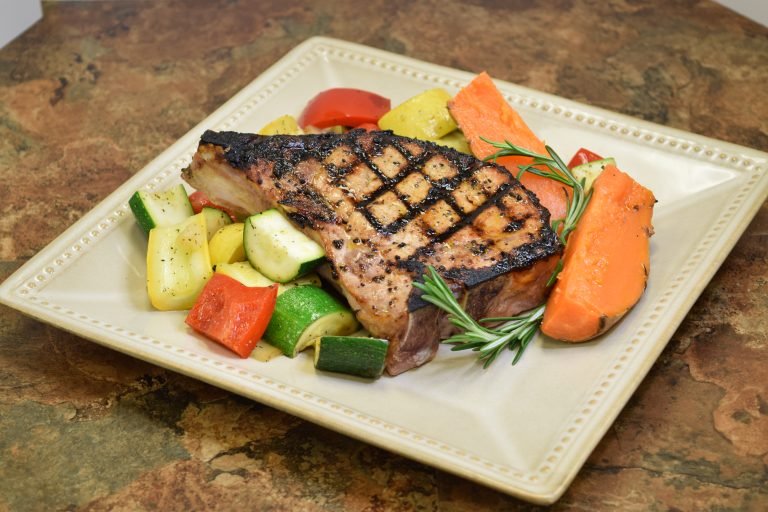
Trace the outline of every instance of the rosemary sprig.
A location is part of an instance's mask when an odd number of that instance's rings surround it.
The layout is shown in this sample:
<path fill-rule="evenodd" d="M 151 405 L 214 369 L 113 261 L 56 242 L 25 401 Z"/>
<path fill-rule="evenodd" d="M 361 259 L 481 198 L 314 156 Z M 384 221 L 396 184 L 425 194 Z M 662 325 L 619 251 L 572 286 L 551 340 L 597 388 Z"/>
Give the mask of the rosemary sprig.
<path fill-rule="evenodd" d="M 433 267 L 429 266 L 423 283 L 414 282 L 414 286 L 423 291 L 422 299 L 433 304 L 448 313 L 450 322 L 459 328 L 460 332 L 445 340 L 444 343 L 455 345 L 451 350 L 473 350 L 479 352 L 479 359 L 484 362 L 484 368 L 488 367 L 504 349 L 517 350 L 513 364 L 517 362 L 537 331 L 544 311 L 544 304 L 522 315 L 513 317 L 484 319 L 479 322 L 468 315 L 458 302 L 449 288 Z M 486 327 L 480 323 L 492 321 L 502 321 L 502 325 L 492 328 Z"/>
<path fill-rule="evenodd" d="M 532 158 L 532 162 L 526 165 L 519 165 L 518 179 L 526 172 L 531 173 L 561 182 L 572 189 L 572 194 L 569 196 L 566 190 L 563 191 L 566 197 L 566 215 L 564 219 L 553 219 L 552 227 L 558 234 L 561 243 L 565 246 L 568 235 L 575 228 L 585 209 L 591 197 L 592 190 L 584 191 L 585 179 L 577 180 L 563 161 L 551 147 L 545 146 L 549 156 L 542 155 L 535 153 L 513 144 L 508 141 L 500 142 L 491 141 L 483 138 L 481 139 L 499 150 L 495 153 L 485 158 L 484 160 L 495 160 L 501 157 L 510 156 L 524 156 Z"/>
<path fill-rule="evenodd" d="M 457 301 L 447 284 L 431 265 L 421 283 L 415 281 L 413 285 L 423 292 L 421 298 L 448 313 L 449 321 L 461 330 L 443 342 L 454 345 L 452 350 L 472 350 L 478 352 L 484 368 L 488 367 L 505 348 L 516 351 L 512 364 L 516 364 L 538 330 L 544 314 L 546 302 L 520 315 L 510 317 L 488 318 L 477 321 L 470 317 Z M 531 164 L 519 166 L 518 178 L 525 172 L 529 172 L 558 181 L 573 189 L 570 197 L 565 190 L 567 208 L 565 219 L 557 219 L 552 222 L 552 227 L 558 234 L 561 243 L 565 245 L 569 234 L 575 228 L 591 197 L 591 191 L 584 191 L 584 180 L 577 180 L 559 156 L 549 146 L 545 146 L 549 156 L 537 154 L 515 145 L 508 141 L 496 142 L 482 139 L 500 150 L 484 160 L 493 160 L 505 156 L 524 156 L 532 158 Z M 563 266 L 560 259 L 547 285 L 552 285 Z M 483 323 L 500 323 L 491 329 Z"/>

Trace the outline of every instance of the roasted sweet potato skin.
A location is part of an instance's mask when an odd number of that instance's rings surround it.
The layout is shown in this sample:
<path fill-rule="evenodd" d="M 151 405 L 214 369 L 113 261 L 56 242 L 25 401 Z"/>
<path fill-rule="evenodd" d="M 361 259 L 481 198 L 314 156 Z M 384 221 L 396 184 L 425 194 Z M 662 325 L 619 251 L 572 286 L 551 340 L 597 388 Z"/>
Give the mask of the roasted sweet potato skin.
<path fill-rule="evenodd" d="M 625 315 L 639 300 L 646 287 L 650 265 L 650 238 L 653 233 L 652 214 L 656 200 L 652 192 L 613 165 L 608 165 L 593 185 L 593 196 L 577 227 L 570 235 L 565 251 L 562 270 L 547 302 L 541 330 L 550 337 L 567 342 L 583 342 L 601 335 Z"/>
<path fill-rule="evenodd" d="M 532 131 L 518 112 L 512 108 L 486 72 L 482 72 L 456 94 L 448 104 L 449 111 L 461 129 L 468 141 L 473 154 L 478 158 L 485 158 L 495 153 L 497 149 L 483 139 L 499 142 L 507 141 L 539 154 L 547 155 L 545 143 Z M 521 183 L 536 195 L 543 206 L 548 209 L 553 219 L 561 219 L 566 215 L 567 201 L 571 189 L 554 180 L 531 173 L 524 173 L 520 178 Z M 531 163 L 531 158 L 522 156 L 500 157 L 496 162 L 508 168 L 513 175 L 518 176 L 519 170 L 518 166 Z"/>

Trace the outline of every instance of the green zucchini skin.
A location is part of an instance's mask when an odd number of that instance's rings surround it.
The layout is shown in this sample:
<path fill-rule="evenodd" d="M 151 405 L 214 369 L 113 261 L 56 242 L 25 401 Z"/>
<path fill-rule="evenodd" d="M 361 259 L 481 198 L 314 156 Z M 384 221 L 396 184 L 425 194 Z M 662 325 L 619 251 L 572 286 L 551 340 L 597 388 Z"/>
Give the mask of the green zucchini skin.
<path fill-rule="evenodd" d="M 293 280 L 309 272 L 325 259 L 325 253 L 322 247 L 290 223 L 281 212 L 275 209 L 271 209 L 250 216 L 245 220 L 244 233 L 244 246 L 247 259 L 256 269 L 268 278 L 279 283 L 285 283 Z"/>
<path fill-rule="evenodd" d="M 279 348 L 289 357 L 294 357 L 318 337 L 328 334 L 349 334 L 355 331 L 358 325 L 352 312 L 326 291 L 316 286 L 296 286 L 286 290 L 278 296 L 272 317 L 263 337 L 273 345 Z"/>
<path fill-rule="evenodd" d="M 608 165 L 615 165 L 615 158 L 607 158 L 590 162 L 579 165 L 571 169 L 571 174 L 578 180 L 584 179 L 584 190 L 590 190 L 594 181 Z"/>
<path fill-rule="evenodd" d="M 233 223 L 229 215 L 222 210 L 217 208 L 203 207 L 201 210 L 206 220 L 208 239 L 210 241 L 214 234 L 222 227 Z"/>
<path fill-rule="evenodd" d="M 315 368 L 319 370 L 347 374 L 367 378 L 375 379 L 381 376 L 384 370 L 389 342 L 384 339 L 366 337 L 346 336 L 323 336 L 316 342 L 315 351 Z"/>
<path fill-rule="evenodd" d="M 184 185 L 179 185 L 160 192 L 136 191 L 128 201 L 129 206 L 135 216 L 137 223 L 146 234 L 155 227 L 166 227 L 178 224 L 192 216 L 194 212 Z"/>

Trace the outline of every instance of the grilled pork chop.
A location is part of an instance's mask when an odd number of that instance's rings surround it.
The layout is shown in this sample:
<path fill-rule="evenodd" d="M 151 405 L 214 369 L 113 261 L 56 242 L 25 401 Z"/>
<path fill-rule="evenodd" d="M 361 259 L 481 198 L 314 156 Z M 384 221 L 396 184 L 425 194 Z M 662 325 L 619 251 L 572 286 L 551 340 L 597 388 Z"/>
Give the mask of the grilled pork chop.
<path fill-rule="evenodd" d="M 390 340 L 386 369 L 392 376 L 432 360 L 441 338 L 452 329 L 442 312 L 422 300 L 412 281 L 420 280 L 428 265 L 433 265 L 475 318 L 513 315 L 539 304 L 546 295 L 546 285 L 562 248 L 549 225 L 549 212 L 504 168 L 429 142 L 396 136 L 388 132 L 352 131 L 345 134 L 285 135 L 272 136 L 206 131 L 190 166 L 182 172 L 185 180 L 216 202 L 246 215 L 276 206 L 325 249 L 329 262 L 325 273 L 348 300 L 361 324 L 374 336 Z"/>

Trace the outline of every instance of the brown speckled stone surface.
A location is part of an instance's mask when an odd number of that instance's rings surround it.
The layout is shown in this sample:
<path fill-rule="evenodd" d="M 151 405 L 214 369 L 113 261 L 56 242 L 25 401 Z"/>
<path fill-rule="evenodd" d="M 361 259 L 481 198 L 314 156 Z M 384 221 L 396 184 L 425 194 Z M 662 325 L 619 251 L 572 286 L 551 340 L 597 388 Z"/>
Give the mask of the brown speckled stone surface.
<path fill-rule="evenodd" d="M 46 2 L 44 19 L 0 53 L 0 280 L 6 277 L 155 156 L 299 42 L 313 35 L 332 36 L 471 71 L 487 70 L 494 77 L 685 130 L 768 151 L 768 30 L 711 2 L 699 1 L 418 1 L 174 1 Z M 0 305 L 0 510 L 416 510 L 461 511 L 530 510 L 537 507 L 324 429 L 262 405 L 90 343 Z M 554 510 L 768 510 L 768 204 L 763 206 L 635 394 Z"/>

